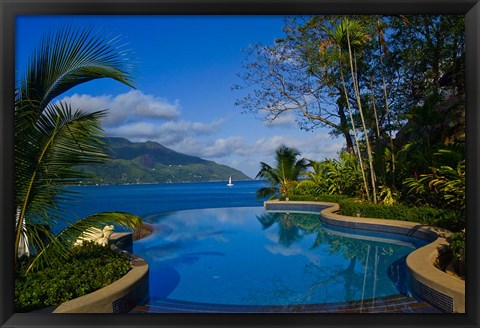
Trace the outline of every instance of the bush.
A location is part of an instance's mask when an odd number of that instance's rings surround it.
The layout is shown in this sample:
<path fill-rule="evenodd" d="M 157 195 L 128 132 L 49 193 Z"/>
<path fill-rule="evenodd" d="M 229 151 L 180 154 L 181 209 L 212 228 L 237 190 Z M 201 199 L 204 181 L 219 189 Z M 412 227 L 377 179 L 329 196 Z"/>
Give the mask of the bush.
<path fill-rule="evenodd" d="M 295 194 L 294 194 L 286 196 L 292 201 L 309 201 L 330 202 L 337 203 L 341 200 L 347 199 L 347 196 L 341 195 L 323 194 L 319 195 L 303 194 L 305 195 Z M 280 200 L 284 200 L 287 198 L 285 197 L 281 197 Z"/>
<path fill-rule="evenodd" d="M 449 265 L 453 263 L 453 268 L 456 274 L 461 277 L 465 277 L 465 235 L 464 231 L 453 233 L 448 240 L 449 244 L 442 246 L 439 250 L 439 257 L 438 266 L 441 270 L 445 271 L 449 269 Z"/>
<path fill-rule="evenodd" d="M 452 254 L 452 258 L 454 262 L 456 271 L 460 276 L 465 276 L 465 232 L 459 232 L 452 235 L 450 239 L 450 243 L 447 247 Z"/>
<path fill-rule="evenodd" d="M 464 217 L 462 213 L 457 211 L 433 208 L 431 207 L 419 207 L 409 206 L 402 204 L 388 205 L 375 204 L 362 202 L 354 199 L 343 199 L 338 202 L 340 206 L 340 213 L 349 216 L 356 216 L 397 220 L 416 222 L 423 224 L 447 229 L 453 231 L 459 231 L 464 228 Z"/>
<path fill-rule="evenodd" d="M 129 259 L 109 248 L 91 243 L 86 243 L 82 246 L 72 248 L 72 258 L 65 262 L 60 266 L 47 268 L 25 274 L 29 258 L 20 259 L 16 269 L 15 292 L 15 302 L 16 312 L 26 312 L 56 305 L 81 296 L 107 286 L 125 275 L 131 268 Z"/>

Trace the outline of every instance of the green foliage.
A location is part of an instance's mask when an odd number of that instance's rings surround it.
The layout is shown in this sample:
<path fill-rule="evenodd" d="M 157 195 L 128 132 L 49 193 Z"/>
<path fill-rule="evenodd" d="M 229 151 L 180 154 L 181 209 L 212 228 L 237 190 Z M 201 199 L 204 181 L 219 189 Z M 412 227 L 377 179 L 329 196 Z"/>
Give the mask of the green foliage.
<path fill-rule="evenodd" d="M 107 137 L 104 142 L 109 146 L 110 159 L 105 163 L 93 165 L 86 165 L 79 167 L 80 171 L 95 176 L 88 179 L 80 179 L 75 183 L 90 184 L 111 184 L 144 183 L 187 182 L 198 181 L 216 181 L 227 180 L 231 175 L 233 180 L 245 180 L 250 178 L 236 169 L 210 161 L 176 152 L 156 142 L 131 142 L 126 139 Z"/>
<path fill-rule="evenodd" d="M 465 220 L 464 215 L 460 212 L 452 210 L 427 207 L 418 207 L 401 204 L 396 204 L 388 206 L 379 204 L 373 204 L 353 199 L 345 199 L 339 201 L 340 209 L 341 214 L 349 216 L 356 216 L 397 220 L 415 222 L 422 224 L 444 228 L 453 231 L 459 231 L 465 227 Z"/>
<path fill-rule="evenodd" d="M 317 194 L 307 194 L 309 193 L 303 194 L 297 193 L 299 188 L 295 189 L 295 193 L 291 193 L 284 197 L 280 197 L 280 200 L 285 200 L 287 196 L 289 200 L 307 201 L 316 202 L 338 203 L 340 200 L 345 199 L 348 197 L 344 195 Z"/>
<path fill-rule="evenodd" d="M 87 175 L 75 169 L 80 165 L 103 163 L 108 158 L 103 140 L 104 135 L 100 121 L 106 114 L 105 110 L 89 113 L 80 109 L 73 109 L 67 104 L 61 101 L 55 102 L 63 93 L 83 83 L 102 78 L 110 78 L 128 86 L 132 86 L 130 61 L 127 54 L 118 43 L 118 39 L 110 39 L 100 34 L 95 34 L 89 27 L 79 31 L 67 28 L 45 36 L 40 45 L 34 52 L 16 88 L 15 97 L 15 198 L 16 216 L 11 218 L 15 223 L 15 259 L 27 252 L 35 255 L 35 261 L 31 262 L 27 272 L 37 267 L 60 265 L 69 255 L 70 241 L 76 237 L 87 224 L 99 227 L 103 224 L 113 222 L 133 226 L 140 222 L 140 218 L 124 213 L 113 215 L 97 214 L 74 223 L 72 218 L 65 217 L 60 204 L 71 202 L 77 194 L 67 191 L 64 187 Z M 72 227 L 62 232 L 61 237 L 53 235 L 50 231 L 59 222 L 69 223 Z"/>
<path fill-rule="evenodd" d="M 414 195 L 417 199 L 418 203 L 444 208 L 452 208 L 461 211 L 465 211 L 465 160 L 461 160 L 457 165 L 456 170 L 448 166 L 442 166 L 438 168 L 432 168 L 432 173 L 420 175 L 419 179 L 411 178 L 406 179 L 404 183 L 409 193 Z"/>
<path fill-rule="evenodd" d="M 36 249 L 36 254 L 29 263 L 27 270 L 28 273 L 30 270 L 35 271 L 39 269 L 54 265 L 59 262 L 60 259 L 64 258 L 68 259 L 70 255 L 70 246 L 74 244 L 77 239 L 84 231 L 93 226 L 100 227 L 113 223 L 124 228 L 132 228 L 141 226 L 142 222 L 140 217 L 128 213 L 118 212 L 102 212 L 85 217 L 75 222 L 69 222 L 68 226 L 55 236 L 51 236 L 51 241 L 40 248 Z M 29 228 L 33 228 L 36 226 L 34 225 Z"/>
<path fill-rule="evenodd" d="M 404 179 L 404 198 L 409 201 L 417 205 L 426 205 L 439 208 L 452 209 L 465 212 L 465 190 L 466 186 L 465 179 L 465 161 L 463 144 L 450 146 L 449 149 L 439 149 L 433 155 L 433 160 L 429 169 L 423 172 L 429 172 Z"/>
<path fill-rule="evenodd" d="M 454 259 L 459 262 L 465 262 L 465 233 L 462 231 L 452 235 L 450 239 L 449 249 L 451 250 Z"/>
<path fill-rule="evenodd" d="M 300 177 L 307 169 L 309 165 L 304 158 L 298 159 L 296 158 L 301 154 L 296 148 L 290 148 L 282 144 L 275 152 L 275 166 L 273 167 L 261 161 L 261 169 L 255 177 L 265 179 L 270 185 L 270 187 L 261 188 L 257 192 L 257 198 L 261 198 L 269 196 L 273 196 L 279 193 L 282 195 L 288 195 L 293 188 L 297 185 L 297 182 Z"/>
<path fill-rule="evenodd" d="M 452 255 L 456 271 L 460 276 L 464 276 L 465 274 L 465 236 L 465 231 L 460 232 L 456 233 L 450 238 L 450 244 L 447 246 Z"/>
<path fill-rule="evenodd" d="M 398 193 L 392 188 L 391 188 L 387 186 L 383 185 L 379 187 L 380 192 L 379 193 L 379 198 L 381 203 L 385 205 L 392 205 L 396 203 L 398 198 Z"/>
<path fill-rule="evenodd" d="M 465 275 L 465 264 L 466 266 L 465 257 L 465 230 L 454 233 L 448 240 L 449 244 L 443 246 L 439 251 L 442 258 L 452 263 L 456 274 L 462 277 L 466 276 Z M 446 266 L 450 263 L 442 263 Z"/>
<path fill-rule="evenodd" d="M 328 128 L 333 136 L 343 136 L 348 151 L 355 151 L 360 158 L 368 158 L 368 169 L 359 172 L 369 176 L 364 179 L 347 177 L 332 162 L 331 175 L 321 175 L 321 179 L 312 179 L 301 184 L 317 184 L 316 194 L 339 193 L 361 198 L 378 197 L 381 202 L 389 205 L 404 201 L 409 204 L 423 197 L 412 194 L 405 198 L 403 181 L 415 175 L 429 174 L 431 167 L 449 166 L 455 170 L 456 164 L 438 162 L 434 155 L 437 151 L 465 138 L 465 101 L 464 97 L 465 51 L 464 17 L 453 15 L 375 16 L 316 15 L 315 16 L 286 18 L 284 27 L 285 37 L 268 44 L 259 44 L 251 48 L 246 59 L 245 69 L 239 76 L 246 83 L 236 88 L 251 91 L 236 102 L 244 111 L 259 114 L 269 121 L 277 119 L 287 112 L 297 112 L 299 126 L 308 130 L 320 127 Z M 427 205 L 438 207 L 456 207 L 462 196 L 457 193 L 447 200 L 439 198 Z M 372 189 L 367 196 L 363 189 Z"/>
<path fill-rule="evenodd" d="M 311 195 L 328 194 L 335 194 L 344 195 L 352 197 L 360 197 L 363 193 L 362 174 L 356 158 L 343 150 L 339 155 L 339 159 L 328 159 L 322 162 L 310 161 L 313 172 L 306 172 L 305 175 L 310 179 L 301 181 L 292 193 L 305 194 L 310 193 Z"/>
<path fill-rule="evenodd" d="M 85 242 L 81 247 L 71 248 L 71 258 L 54 267 L 50 267 L 39 271 L 27 274 L 26 271 L 32 258 L 22 257 L 17 264 L 15 286 L 15 302 L 16 312 L 26 312 L 52 306 L 81 296 L 107 286 L 122 277 L 131 269 L 130 260 L 107 247 Z"/>

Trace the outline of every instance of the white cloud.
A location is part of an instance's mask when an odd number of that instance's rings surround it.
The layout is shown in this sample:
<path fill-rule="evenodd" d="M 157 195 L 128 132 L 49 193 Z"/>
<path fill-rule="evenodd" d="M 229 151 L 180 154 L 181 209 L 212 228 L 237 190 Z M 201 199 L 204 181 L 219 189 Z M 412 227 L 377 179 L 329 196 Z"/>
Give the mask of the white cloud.
<path fill-rule="evenodd" d="M 266 138 L 262 138 L 257 141 L 254 146 L 256 151 L 266 155 L 274 156 L 273 155 L 278 147 L 283 144 L 289 147 L 293 147 L 298 149 L 303 157 L 306 157 L 305 153 L 325 153 L 336 152 L 342 147 L 337 142 L 332 148 L 332 138 L 327 134 L 322 134 L 316 133 L 304 138 L 294 137 L 283 135 L 277 135 Z"/>
<path fill-rule="evenodd" d="M 170 121 L 162 123 L 150 122 L 134 122 L 112 127 L 106 127 L 106 134 L 110 136 L 125 137 L 132 141 L 144 141 L 148 140 L 158 142 L 168 147 L 182 148 L 186 146 L 190 149 L 198 148 L 198 143 L 195 143 L 196 138 L 203 136 L 209 136 L 217 133 L 223 120 L 215 120 L 209 123 L 190 122 L 183 120 L 179 121 Z"/>
<path fill-rule="evenodd" d="M 219 136 L 226 124 L 227 119 L 215 119 L 208 122 L 196 122 L 185 120 L 181 116 L 179 101 L 170 102 L 160 97 L 143 93 L 137 89 L 120 95 L 108 95 L 96 96 L 75 94 L 62 100 L 70 103 L 74 109 L 79 108 L 91 112 L 99 110 L 108 109 L 108 115 L 102 122 L 107 136 L 125 137 L 134 142 L 155 141 L 174 150 L 185 154 L 197 156 L 236 168 L 253 177 L 258 173 L 261 161 L 273 164 L 275 150 L 282 144 L 297 148 L 306 159 L 322 160 L 327 157 L 335 157 L 337 152 L 342 148 L 343 142 L 333 139 L 326 133 L 307 133 L 293 136 L 284 134 L 275 135 L 261 138 L 255 141 L 247 141 L 248 136 L 254 136 L 258 131 L 245 131 L 245 135 Z M 268 126 L 274 128 L 279 127 L 285 133 L 285 129 L 296 124 L 294 114 L 290 112 L 284 112 Z M 264 131 L 272 131 L 270 128 Z"/>
<path fill-rule="evenodd" d="M 175 150 L 198 156 L 239 169 L 249 176 L 254 177 L 258 172 L 262 161 L 273 165 L 275 151 L 282 143 L 289 147 L 296 147 L 300 152 L 302 157 L 309 159 L 321 161 L 326 158 L 334 158 L 344 145 L 341 140 L 332 140 L 328 134 L 312 134 L 304 138 L 281 135 L 277 135 L 266 138 L 262 138 L 253 143 L 247 143 L 242 136 L 235 136 L 217 139 L 213 141 L 185 140 L 182 142 L 181 147 L 174 147 Z"/>
<path fill-rule="evenodd" d="M 105 127 L 116 126 L 130 122 L 138 122 L 147 119 L 156 119 L 171 120 L 177 118 L 180 114 L 180 105 L 178 100 L 172 103 L 164 99 L 151 95 L 147 95 L 138 90 L 133 90 L 126 93 L 115 96 L 111 95 L 94 96 L 83 94 L 82 95 L 76 94 L 63 98 L 62 101 L 69 103 L 75 109 L 80 108 L 88 112 L 108 109 L 108 113 L 102 122 Z"/>
<path fill-rule="evenodd" d="M 206 147 L 203 152 L 204 156 L 213 157 L 223 157 L 228 156 L 232 154 L 246 155 L 247 146 L 244 141 L 243 137 L 237 136 L 234 136 L 223 139 L 223 138 L 215 140 L 213 144 Z"/>

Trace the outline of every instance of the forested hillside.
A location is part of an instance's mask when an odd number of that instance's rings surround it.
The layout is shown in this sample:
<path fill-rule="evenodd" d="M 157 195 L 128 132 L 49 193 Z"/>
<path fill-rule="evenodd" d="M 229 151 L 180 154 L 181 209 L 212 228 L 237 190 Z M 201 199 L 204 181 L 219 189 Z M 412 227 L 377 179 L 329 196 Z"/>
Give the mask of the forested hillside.
<path fill-rule="evenodd" d="M 182 182 L 209 181 L 227 180 L 230 176 L 235 180 L 245 180 L 250 178 L 240 171 L 233 168 L 197 157 L 176 152 L 158 143 L 150 141 L 144 142 L 131 142 L 124 138 L 107 138 L 106 142 L 108 146 L 111 159 L 106 164 L 82 166 L 80 170 L 95 177 L 78 181 L 79 184 L 114 184 L 137 183 L 159 183 Z"/>

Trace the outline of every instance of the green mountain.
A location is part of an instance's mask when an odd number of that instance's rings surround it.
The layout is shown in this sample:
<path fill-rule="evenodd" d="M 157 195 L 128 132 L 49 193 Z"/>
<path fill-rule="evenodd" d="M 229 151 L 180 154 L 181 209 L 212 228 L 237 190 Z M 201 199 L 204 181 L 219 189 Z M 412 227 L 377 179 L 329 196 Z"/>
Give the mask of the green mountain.
<path fill-rule="evenodd" d="M 158 143 L 150 141 L 144 142 L 131 142 L 124 138 L 110 137 L 105 140 L 109 147 L 110 160 L 106 164 L 81 166 L 79 170 L 88 174 L 94 174 L 94 178 L 83 179 L 79 184 L 113 184 L 146 183 L 192 182 L 229 180 L 230 175 L 233 180 L 246 180 L 251 179 L 240 171 L 233 168 L 197 157 L 176 152 Z"/>

